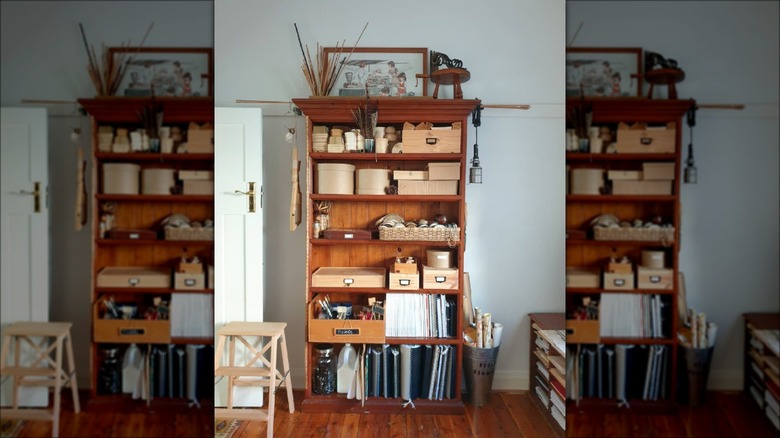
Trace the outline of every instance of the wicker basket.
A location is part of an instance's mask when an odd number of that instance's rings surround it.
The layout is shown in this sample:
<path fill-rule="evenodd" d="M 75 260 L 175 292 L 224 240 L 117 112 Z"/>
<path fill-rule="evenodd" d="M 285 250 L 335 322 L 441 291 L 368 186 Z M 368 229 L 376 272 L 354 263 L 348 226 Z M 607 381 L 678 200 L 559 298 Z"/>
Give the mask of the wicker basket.
<path fill-rule="evenodd" d="M 164 230 L 165 236 L 165 240 L 182 241 L 188 240 L 191 241 L 214 241 L 214 229 L 202 227 L 194 228 L 184 228 L 166 227 Z"/>
<path fill-rule="evenodd" d="M 670 242 L 674 242 L 675 238 L 675 228 L 634 228 L 630 227 L 610 228 L 594 227 L 594 239 L 601 241 L 647 241 Z"/>
<path fill-rule="evenodd" d="M 432 228 L 427 227 L 421 228 L 401 228 L 379 227 L 379 240 L 386 240 L 411 241 L 438 241 L 455 242 L 460 241 L 460 237 L 461 231 L 459 227 L 449 228 L 444 227 Z"/>

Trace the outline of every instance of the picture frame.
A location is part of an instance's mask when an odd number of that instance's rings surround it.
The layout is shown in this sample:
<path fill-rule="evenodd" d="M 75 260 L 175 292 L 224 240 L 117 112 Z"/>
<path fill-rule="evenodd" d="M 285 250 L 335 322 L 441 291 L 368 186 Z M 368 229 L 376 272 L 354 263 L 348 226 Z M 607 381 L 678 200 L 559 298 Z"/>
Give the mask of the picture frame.
<path fill-rule="evenodd" d="M 323 48 L 325 72 L 335 67 L 338 75 L 329 96 L 366 96 L 377 97 L 381 96 L 402 97 L 427 96 L 427 78 L 417 79 L 416 74 L 428 75 L 428 48 L 368 48 L 327 47 Z M 334 61 L 341 65 L 333 66 Z"/>
<path fill-rule="evenodd" d="M 623 48 L 602 48 L 584 47 L 573 48 L 566 48 L 566 97 L 595 97 L 614 98 L 641 97 L 643 92 L 642 83 L 642 49 L 629 47 Z"/>
<path fill-rule="evenodd" d="M 118 71 L 121 77 L 115 96 L 138 97 L 149 97 L 153 91 L 155 97 L 186 97 L 213 96 L 213 48 L 127 47 L 109 47 L 110 71 Z"/>

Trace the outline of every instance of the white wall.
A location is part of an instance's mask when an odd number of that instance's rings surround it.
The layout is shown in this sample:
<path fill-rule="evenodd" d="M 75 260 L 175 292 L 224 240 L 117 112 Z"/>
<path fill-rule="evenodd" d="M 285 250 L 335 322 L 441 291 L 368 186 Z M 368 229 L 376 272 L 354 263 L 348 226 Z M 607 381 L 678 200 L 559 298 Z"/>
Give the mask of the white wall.
<path fill-rule="evenodd" d="M 22 99 L 58 100 L 71 101 L 96 95 L 86 69 L 88 61 L 78 23 L 83 23 L 88 40 L 99 54 L 101 45 L 118 46 L 130 40 L 133 45 L 139 44 L 150 23 L 155 22 L 144 47 L 213 47 L 213 3 L 209 1 L 171 2 L 123 1 L 98 2 L 90 1 L 1 1 L 0 6 L 2 25 L 0 76 L 3 106 L 20 106 Z M 79 115 L 75 104 L 49 106 L 49 167 L 51 234 L 51 283 L 50 320 L 55 321 L 73 321 L 74 349 L 79 385 L 86 388 L 90 383 L 91 304 L 90 293 L 90 228 L 74 231 L 74 216 L 76 189 L 76 147 L 70 140 L 70 133 L 74 127 L 80 127 L 83 133 L 81 144 L 85 150 L 85 157 L 89 159 L 89 118 Z"/>
<path fill-rule="evenodd" d="M 698 111 L 693 141 L 695 161 L 698 169 L 698 185 L 682 185 L 682 216 L 680 268 L 685 274 L 689 306 L 703 312 L 720 327 L 708 387 L 715 389 L 738 389 L 742 387 L 743 312 L 776 312 L 780 309 L 779 238 L 778 234 L 780 187 L 777 168 L 780 161 L 778 58 L 779 3 L 758 1 L 617 2 L 568 1 L 566 7 L 568 40 L 583 22 L 574 47 L 641 47 L 677 60 L 687 78 L 677 86 L 679 98 L 695 98 L 698 103 L 743 103 L 744 111 L 702 109 Z M 687 126 L 683 133 L 684 144 L 691 142 Z"/>
<path fill-rule="evenodd" d="M 467 186 L 468 218 L 468 241 L 465 264 L 471 276 L 474 303 L 506 326 L 493 388 L 528 388 L 529 312 L 563 311 L 564 293 L 564 161 L 562 144 L 564 129 L 564 1 L 530 0 L 504 0 L 491 2 L 489 12 L 471 1 L 437 0 L 425 3 L 405 2 L 386 4 L 342 1 L 317 2 L 291 1 L 218 1 L 215 5 L 215 98 L 218 106 L 240 106 L 235 99 L 287 101 L 310 95 L 299 66 L 303 63 L 293 23 L 297 22 L 302 41 L 314 52 L 317 43 L 328 47 L 344 40 L 351 47 L 367 21 L 369 25 L 359 45 L 363 47 L 426 47 L 462 60 L 473 76 L 463 87 L 464 98 L 481 98 L 485 104 L 532 104 L 531 111 L 483 110 L 479 141 L 485 184 Z M 283 136 L 289 126 L 305 127 L 303 118 L 285 116 L 289 105 L 264 105 L 264 149 L 266 249 L 266 321 L 287 321 L 294 386 L 302 388 L 305 302 L 305 230 L 288 231 L 290 149 Z M 440 89 L 440 98 L 452 98 L 451 86 Z M 299 136 L 299 151 L 304 152 L 305 138 Z M 471 129 L 469 152 L 475 139 Z"/>

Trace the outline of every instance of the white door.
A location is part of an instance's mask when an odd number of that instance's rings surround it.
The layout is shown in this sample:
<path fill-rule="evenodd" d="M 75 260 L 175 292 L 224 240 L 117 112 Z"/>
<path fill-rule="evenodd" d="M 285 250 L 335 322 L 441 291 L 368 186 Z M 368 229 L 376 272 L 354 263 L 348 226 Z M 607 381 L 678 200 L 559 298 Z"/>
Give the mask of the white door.
<path fill-rule="evenodd" d="M 215 108 L 215 294 L 214 305 L 215 333 L 225 324 L 232 321 L 263 321 L 263 299 L 262 180 L 262 111 L 258 108 Z M 262 392 L 250 387 L 237 387 L 234 391 L 234 406 L 262 406 Z M 223 378 L 215 389 L 215 406 L 222 407 L 226 406 L 227 385 Z M 237 344 L 237 358 L 243 356 L 246 351 Z M 254 194 L 249 196 L 250 186 L 253 187 Z"/>
<path fill-rule="evenodd" d="M 3 330 L 11 323 L 18 321 L 47 321 L 49 316 L 49 224 L 48 201 L 47 114 L 44 108 L 1 108 L 1 120 L 0 161 L 1 165 L 0 226 L 1 251 L 0 256 L 0 324 Z M 48 400 L 46 388 L 33 388 L 25 387 L 19 391 L 20 403 L 24 406 L 47 406 Z M 7 381 L 0 392 L 3 406 L 11 405 L 12 385 Z"/>

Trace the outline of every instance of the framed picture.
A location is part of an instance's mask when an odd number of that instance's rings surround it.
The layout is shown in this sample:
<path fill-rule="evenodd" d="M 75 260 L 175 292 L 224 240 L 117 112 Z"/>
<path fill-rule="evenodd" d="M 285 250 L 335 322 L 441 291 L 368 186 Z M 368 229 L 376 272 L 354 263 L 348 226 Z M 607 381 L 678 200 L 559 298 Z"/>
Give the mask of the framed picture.
<path fill-rule="evenodd" d="M 158 48 L 110 47 L 109 54 L 112 65 L 111 70 L 118 69 L 121 79 L 116 92 L 116 96 L 151 96 L 153 91 L 155 96 L 160 97 L 169 96 L 182 97 L 213 96 L 213 77 L 212 60 L 213 48 Z"/>
<path fill-rule="evenodd" d="M 609 98 L 632 97 L 638 97 L 642 95 L 641 61 L 642 48 L 567 48 L 566 59 L 566 97 L 605 97 Z"/>
<path fill-rule="evenodd" d="M 427 79 L 416 80 L 416 74 L 428 74 L 428 50 L 424 48 L 359 48 L 339 47 L 324 47 L 325 70 L 336 68 L 337 77 L 330 96 L 367 96 L 394 96 L 398 97 L 411 96 L 427 96 Z"/>

